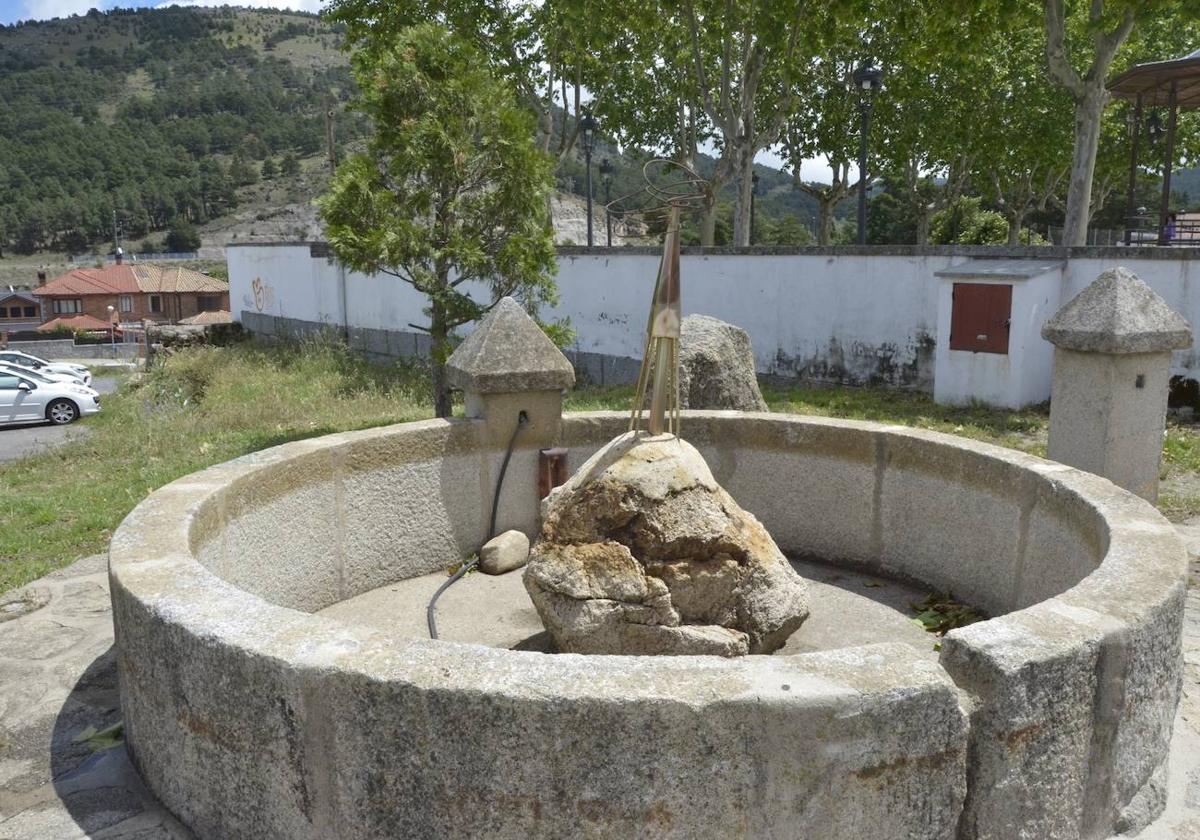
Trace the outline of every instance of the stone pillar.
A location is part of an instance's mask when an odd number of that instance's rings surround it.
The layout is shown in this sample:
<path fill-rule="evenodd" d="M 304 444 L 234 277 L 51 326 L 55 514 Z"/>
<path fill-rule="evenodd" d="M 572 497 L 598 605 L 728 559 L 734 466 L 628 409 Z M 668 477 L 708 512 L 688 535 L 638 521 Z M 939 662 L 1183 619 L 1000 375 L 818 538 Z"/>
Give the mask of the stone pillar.
<path fill-rule="evenodd" d="M 557 442 L 561 425 L 562 391 L 575 383 L 574 369 L 568 360 L 517 302 L 505 296 L 452 354 L 446 363 L 449 384 L 464 391 L 466 417 L 485 419 L 489 445 L 506 448 L 516 426 L 520 412 L 526 412 L 528 422 L 517 443 L 522 448 L 550 446 Z"/>
<path fill-rule="evenodd" d="M 1042 336 L 1055 346 L 1048 448 L 1048 458 L 1101 475 L 1154 503 L 1157 498 L 1172 351 L 1192 347 L 1190 324 L 1129 270 L 1120 267 L 1104 272 L 1042 327 Z"/>

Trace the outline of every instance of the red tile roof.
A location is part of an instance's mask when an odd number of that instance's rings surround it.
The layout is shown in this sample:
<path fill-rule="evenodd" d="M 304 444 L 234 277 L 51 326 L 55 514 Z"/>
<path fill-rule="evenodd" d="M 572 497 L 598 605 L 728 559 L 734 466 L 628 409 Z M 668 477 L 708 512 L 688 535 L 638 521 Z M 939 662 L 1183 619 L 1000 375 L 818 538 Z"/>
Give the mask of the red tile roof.
<path fill-rule="evenodd" d="M 44 332 L 51 332 L 57 329 L 64 329 L 92 331 L 101 330 L 107 331 L 111 325 L 88 314 L 80 314 L 71 316 L 56 318 L 37 327 L 37 331 Z"/>
<path fill-rule="evenodd" d="M 227 311 L 223 310 L 217 310 L 213 311 L 205 311 L 189 317 L 185 318 L 179 320 L 178 324 L 191 325 L 226 324 L 232 323 L 231 314 Z"/>
<path fill-rule="evenodd" d="M 121 265 L 111 265 L 104 268 L 86 268 L 74 269 L 33 290 L 32 294 L 42 297 L 152 293 L 207 292 L 218 293 L 228 291 L 228 284 L 188 268 L 126 263 Z"/>

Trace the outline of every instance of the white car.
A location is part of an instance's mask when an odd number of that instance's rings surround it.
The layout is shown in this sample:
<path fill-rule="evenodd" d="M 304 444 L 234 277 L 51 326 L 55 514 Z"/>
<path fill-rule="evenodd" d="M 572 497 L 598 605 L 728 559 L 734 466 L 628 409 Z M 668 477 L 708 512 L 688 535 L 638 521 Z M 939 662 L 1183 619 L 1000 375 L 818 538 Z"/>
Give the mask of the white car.
<path fill-rule="evenodd" d="M 90 388 L 90 386 L 85 386 L 79 376 L 65 373 L 53 373 L 44 369 L 40 372 L 28 367 L 7 362 L 0 360 L 0 372 L 11 373 L 19 376 L 26 375 L 32 375 L 35 379 L 39 377 L 51 380 L 51 381 L 77 385 Z"/>
<path fill-rule="evenodd" d="M 11 423 L 27 423 L 47 420 L 57 425 L 70 423 L 82 416 L 94 414 L 100 411 L 99 394 L 85 385 L 54 381 L 38 373 L 19 374 L 0 369 L 0 424 Z"/>
<path fill-rule="evenodd" d="M 35 370 L 44 373 L 61 373 L 74 376 L 81 380 L 84 385 L 91 385 L 92 377 L 89 369 L 83 365 L 72 363 L 54 363 L 21 351 L 9 350 L 0 350 L 0 362 L 6 362 Z"/>

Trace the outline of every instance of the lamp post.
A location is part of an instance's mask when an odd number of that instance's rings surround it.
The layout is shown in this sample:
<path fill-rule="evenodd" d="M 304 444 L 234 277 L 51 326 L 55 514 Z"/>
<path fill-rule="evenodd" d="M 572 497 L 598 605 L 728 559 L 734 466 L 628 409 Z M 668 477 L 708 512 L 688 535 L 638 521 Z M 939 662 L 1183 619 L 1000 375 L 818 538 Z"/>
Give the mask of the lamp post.
<path fill-rule="evenodd" d="M 599 166 L 605 191 L 606 229 L 606 243 L 607 247 L 612 247 L 612 230 L 610 205 L 611 201 L 610 193 L 614 167 L 608 158 L 603 158 Z"/>
<path fill-rule="evenodd" d="M 858 245 L 866 245 L 866 204 L 868 179 L 867 158 L 867 147 L 871 112 L 875 93 L 881 87 L 882 73 L 880 69 L 871 67 L 869 62 L 861 65 L 854 71 L 852 78 L 860 96 L 859 103 L 861 120 L 860 137 L 859 171 L 860 177 L 858 204 Z"/>
<path fill-rule="evenodd" d="M 587 111 L 581 119 L 579 126 L 582 136 L 582 143 L 585 154 L 587 205 L 587 245 L 590 249 L 593 245 L 593 197 L 591 163 L 591 159 L 595 138 L 595 132 L 599 125 L 591 113 Z"/>
<path fill-rule="evenodd" d="M 107 309 L 109 315 L 110 337 L 110 345 L 112 352 L 115 358 L 115 327 L 117 315 L 114 306 L 108 304 Z"/>
<path fill-rule="evenodd" d="M 750 221 L 749 244 L 754 245 L 756 212 L 756 197 L 760 178 L 757 172 L 752 172 L 751 180 L 752 184 L 750 207 Z"/>

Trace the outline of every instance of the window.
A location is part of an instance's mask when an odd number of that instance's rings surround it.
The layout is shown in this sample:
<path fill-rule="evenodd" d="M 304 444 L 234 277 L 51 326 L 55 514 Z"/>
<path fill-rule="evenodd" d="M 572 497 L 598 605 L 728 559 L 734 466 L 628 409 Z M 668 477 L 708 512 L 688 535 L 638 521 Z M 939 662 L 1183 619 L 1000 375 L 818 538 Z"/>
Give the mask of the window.
<path fill-rule="evenodd" d="M 150 311 L 153 313 L 160 313 L 162 310 L 162 300 L 160 295 L 150 295 Z"/>
<path fill-rule="evenodd" d="M 10 307 L 10 317 L 15 318 L 21 318 L 21 307 L 17 306 Z"/>
<path fill-rule="evenodd" d="M 208 312 L 220 310 L 220 300 L 218 296 L 201 295 L 198 299 L 198 309 L 202 312 Z"/>
<path fill-rule="evenodd" d="M 53 312 L 56 314 L 76 314 L 82 312 L 82 299 L 54 299 L 53 304 Z"/>
<path fill-rule="evenodd" d="M 24 317 L 29 318 L 33 318 L 37 317 L 37 311 L 35 306 L 24 306 Z"/>
<path fill-rule="evenodd" d="M 119 295 L 119 310 L 122 312 L 131 312 L 133 309 L 133 295 Z"/>
<path fill-rule="evenodd" d="M 0 390 L 16 390 L 21 380 L 17 377 L 12 375 L 0 374 Z"/>

